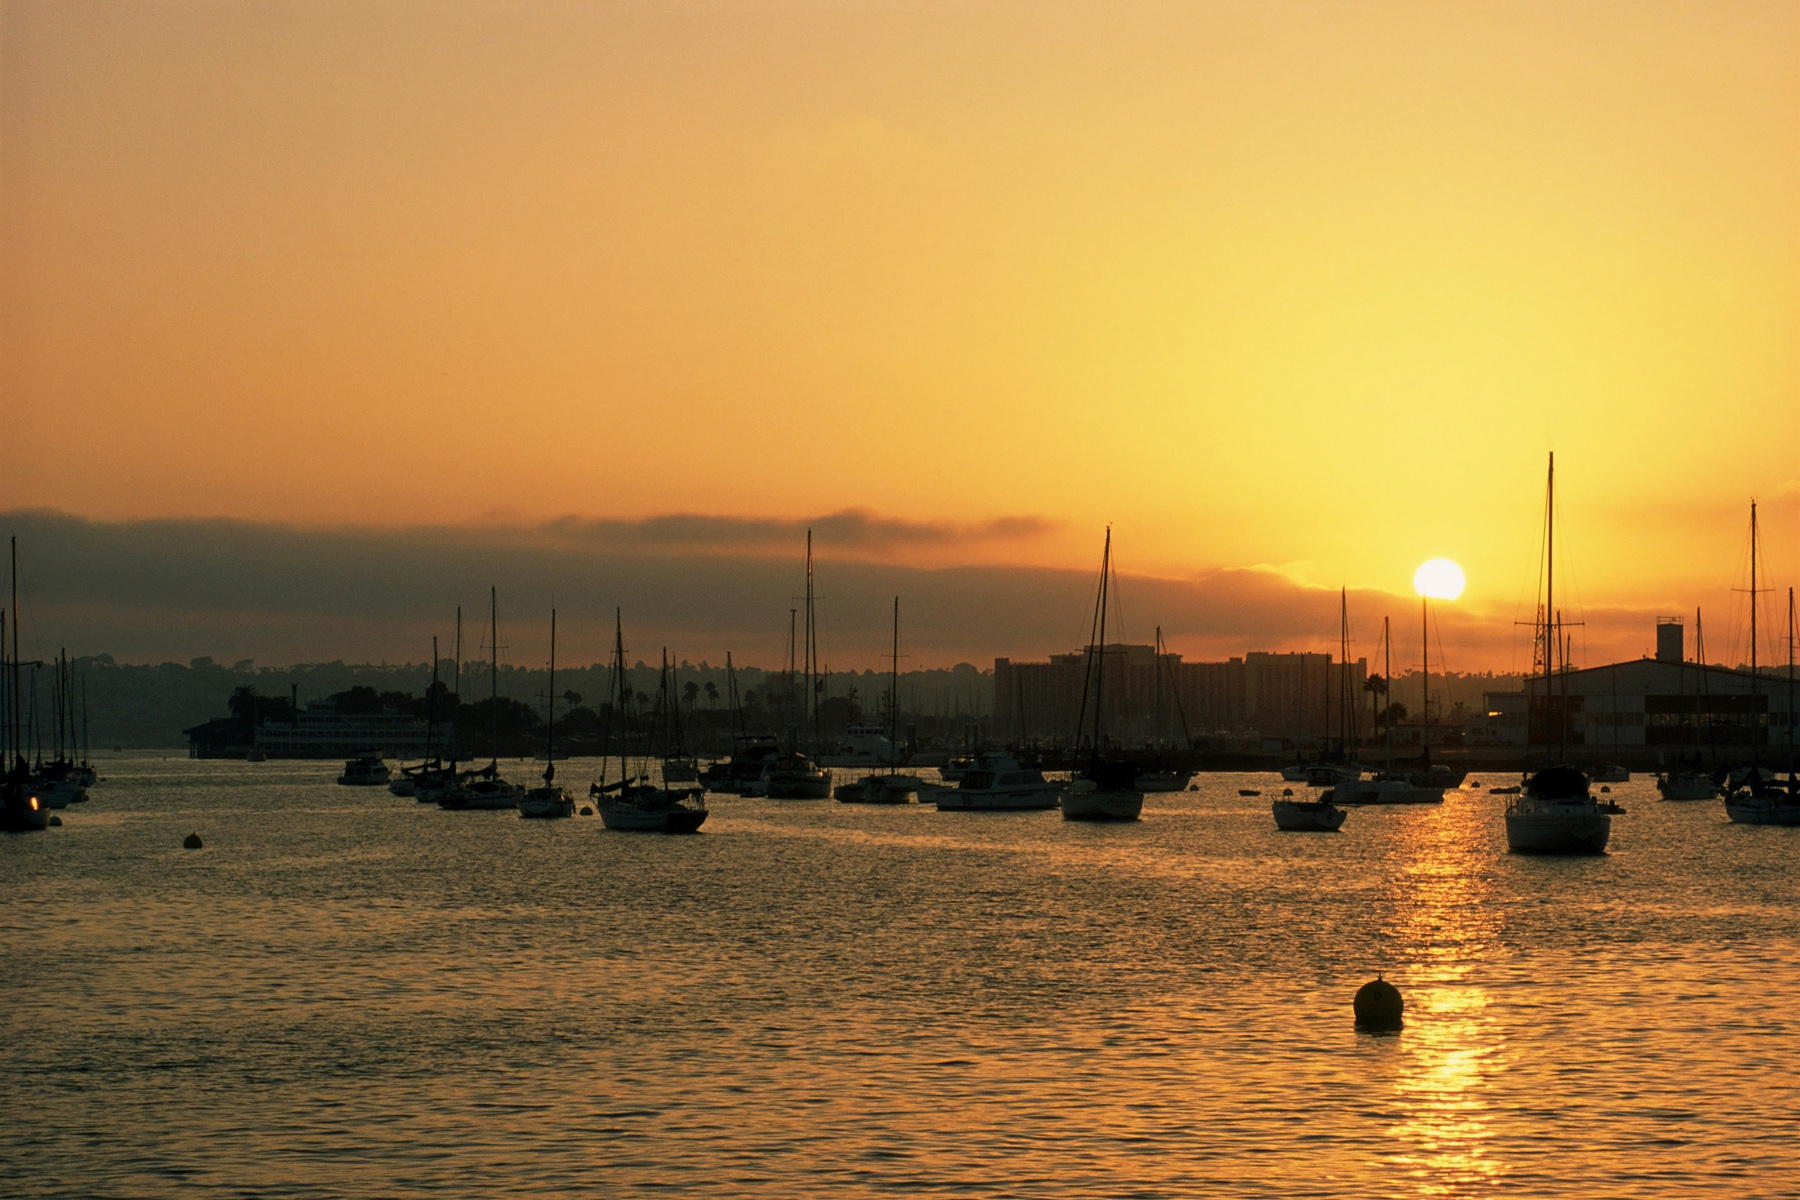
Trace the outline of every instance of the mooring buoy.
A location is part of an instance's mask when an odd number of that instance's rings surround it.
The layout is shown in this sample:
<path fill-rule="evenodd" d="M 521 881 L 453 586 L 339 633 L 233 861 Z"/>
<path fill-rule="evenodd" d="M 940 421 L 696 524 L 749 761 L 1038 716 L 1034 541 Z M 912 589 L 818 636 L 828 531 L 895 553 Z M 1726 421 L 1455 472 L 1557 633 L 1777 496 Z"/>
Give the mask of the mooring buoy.
<path fill-rule="evenodd" d="M 588 806 L 582 806 L 579 811 L 581 816 L 589 816 L 593 815 L 593 809 Z"/>
<path fill-rule="evenodd" d="M 1375 1031 L 1392 1031 L 1402 1029 L 1404 1002 L 1399 990 L 1393 985 L 1385 982 L 1379 974 L 1377 979 L 1362 986 L 1354 996 L 1353 1007 L 1356 1028 Z"/>
<path fill-rule="evenodd" d="M 191 833 L 183 840 L 183 848 L 193 850 L 203 848 L 203 841 L 197 833 Z"/>
<path fill-rule="evenodd" d="M 48 825 L 52 827 L 60 827 L 63 823 L 59 816 L 53 814 L 48 817 Z"/>

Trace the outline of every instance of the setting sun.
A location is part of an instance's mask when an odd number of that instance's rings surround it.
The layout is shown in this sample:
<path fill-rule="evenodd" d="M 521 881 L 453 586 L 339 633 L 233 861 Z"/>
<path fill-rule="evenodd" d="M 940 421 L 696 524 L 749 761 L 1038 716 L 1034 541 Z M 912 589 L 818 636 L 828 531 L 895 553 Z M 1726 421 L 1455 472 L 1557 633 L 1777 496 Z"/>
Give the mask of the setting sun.
<path fill-rule="evenodd" d="M 1415 573 L 1413 580 L 1415 590 L 1422 596 L 1446 600 L 1455 600 L 1463 593 L 1466 581 L 1464 573 L 1458 564 L 1446 558 L 1434 558 L 1421 565 Z"/>

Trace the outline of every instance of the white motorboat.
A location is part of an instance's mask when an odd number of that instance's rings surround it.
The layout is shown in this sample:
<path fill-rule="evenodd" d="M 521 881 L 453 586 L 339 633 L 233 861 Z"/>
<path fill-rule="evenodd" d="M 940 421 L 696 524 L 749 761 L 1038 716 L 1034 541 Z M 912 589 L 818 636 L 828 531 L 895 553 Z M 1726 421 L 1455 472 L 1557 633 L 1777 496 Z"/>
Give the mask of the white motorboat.
<path fill-rule="evenodd" d="M 337 780 L 338 784 L 349 786 L 382 786 L 389 782 L 390 770 L 379 754 L 359 756 L 346 762 L 342 773 Z"/>
<path fill-rule="evenodd" d="M 1144 797 L 1143 792 L 1121 785 L 1122 780 L 1097 779 L 1091 774 L 1073 780 L 1062 790 L 1061 805 L 1063 819 L 1074 821 L 1120 822 L 1140 820 Z"/>
<path fill-rule="evenodd" d="M 1609 784 L 1630 782 L 1630 771 L 1626 767 L 1616 764 L 1603 764 L 1590 771 L 1591 782 Z"/>
<path fill-rule="evenodd" d="M 1283 831 L 1335 832 L 1343 825 L 1348 814 L 1346 809 L 1337 806 L 1331 800 L 1329 791 L 1316 800 L 1295 800 L 1291 789 L 1286 789 L 1281 797 L 1272 802 L 1272 813 L 1278 828 Z"/>
<path fill-rule="evenodd" d="M 1195 772 L 1174 770 L 1159 770 L 1140 773 L 1136 780 L 1137 790 L 1147 793 L 1168 793 L 1185 791 Z"/>
<path fill-rule="evenodd" d="M 1058 807 L 1061 786 L 1046 780 L 1040 770 L 1022 766 L 1008 754 L 996 753 L 977 756 L 961 773 L 954 787 L 921 788 L 921 797 L 932 800 L 940 811 L 1042 810 Z"/>
<path fill-rule="evenodd" d="M 865 768 L 899 766 L 900 757 L 895 742 L 890 736 L 890 730 L 875 726 L 853 726 L 845 730 L 832 751 L 817 756 L 819 765 L 830 768 Z"/>
<path fill-rule="evenodd" d="M 1591 855 L 1604 853 L 1610 836 L 1610 805 L 1603 806 L 1590 792 L 1588 776 L 1572 766 L 1550 766 L 1536 772 L 1524 783 L 1521 793 L 1509 802 L 1504 819 L 1509 850 L 1515 853 Z"/>
<path fill-rule="evenodd" d="M 418 780 L 412 775 L 403 772 L 394 776 L 388 781 L 388 788 L 391 794 L 401 797 L 414 797 Z"/>
<path fill-rule="evenodd" d="M 662 778 L 665 784 L 699 782 L 699 764 L 695 758 L 686 756 L 674 756 L 662 760 Z"/>
<path fill-rule="evenodd" d="M 958 783 L 965 772 L 975 765 L 978 756 L 964 756 L 951 758 L 938 768 L 940 778 L 947 783 Z"/>
<path fill-rule="evenodd" d="M 1281 768 L 1280 777 L 1287 783 L 1308 783 L 1309 773 L 1312 765 L 1304 762 L 1297 762 Z"/>
<path fill-rule="evenodd" d="M 1713 775 L 1704 771 L 1676 770 L 1659 775 L 1656 786 L 1663 799 L 1670 801 L 1698 801 L 1718 798 L 1721 792 L 1720 785 Z"/>
<path fill-rule="evenodd" d="M 762 780 L 762 794 L 771 799 L 793 800 L 800 799 L 827 799 L 831 796 L 832 774 L 802 753 L 792 752 L 781 756 L 766 765 Z"/>

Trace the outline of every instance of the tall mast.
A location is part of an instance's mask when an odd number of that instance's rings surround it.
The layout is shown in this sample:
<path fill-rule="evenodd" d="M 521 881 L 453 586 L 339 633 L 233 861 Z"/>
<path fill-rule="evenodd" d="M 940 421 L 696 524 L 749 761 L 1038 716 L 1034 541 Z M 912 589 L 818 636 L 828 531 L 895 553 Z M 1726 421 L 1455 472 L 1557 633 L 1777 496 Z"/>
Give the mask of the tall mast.
<path fill-rule="evenodd" d="M 546 749 L 546 768 L 543 776 L 546 786 L 550 786 L 554 777 L 554 711 L 556 696 L 554 688 L 556 619 L 556 612 L 553 606 L 551 613 L 549 673 L 548 689 Z"/>
<path fill-rule="evenodd" d="M 1390 698 L 1392 693 L 1391 654 L 1391 630 L 1390 619 L 1384 615 L 1383 645 L 1384 649 L 1384 678 L 1388 686 Z M 1392 700 L 1390 699 L 1384 723 L 1386 747 L 1387 771 L 1392 772 L 1392 725 L 1393 721 Z"/>
<path fill-rule="evenodd" d="M 890 727 L 889 772 L 891 776 L 897 764 L 898 748 L 897 729 L 898 623 L 899 597 L 895 596 L 893 607 L 893 645 L 891 665 L 890 696 Z"/>
<path fill-rule="evenodd" d="M 1428 597 L 1421 592 L 1422 657 L 1421 749 L 1423 753 L 1429 753 L 1429 646 Z"/>
<path fill-rule="evenodd" d="M 12 627 L 11 688 L 14 715 L 11 747 L 14 763 L 9 764 L 9 770 L 23 766 L 23 756 L 20 750 L 20 726 L 22 722 L 19 664 L 19 622 L 17 564 L 17 540 L 16 535 L 11 538 L 11 601 Z"/>
<path fill-rule="evenodd" d="M 1096 714 L 1094 753 L 1098 757 L 1102 740 L 1104 662 L 1106 651 L 1106 613 L 1108 601 L 1110 562 L 1110 524 L 1106 531 L 1101 580 L 1099 626 L 1099 641 L 1095 680 Z"/>
<path fill-rule="evenodd" d="M 1704 647 L 1704 640 L 1701 608 L 1696 606 L 1696 660 L 1700 670 L 1703 697 L 1702 704 L 1706 720 L 1707 741 L 1710 757 L 1716 756 L 1713 715 L 1710 705 L 1710 684 Z"/>
<path fill-rule="evenodd" d="M 615 633 L 614 670 L 617 692 L 616 710 L 621 726 L 620 763 L 622 784 L 629 779 L 629 768 L 627 758 L 627 742 L 629 734 L 629 721 L 628 717 L 630 689 L 625 670 L 625 662 L 622 638 L 622 609 L 615 609 Z"/>
<path fill-rule="evenodd" d="M 427 757 L 435 757 L 437 720 L 437 703 L 439 687 L 438 666 L 439 657 L 438 638 L 434 635 L 432 639 L 432 679 L 430 691 L 428 695 L 428 720 Z"/>
<path fill-rule="evenodd" d="M 743 735 L 742 716 L 735 676 L 735 672 L 731 651 L 727 651 L 727 685 L 729 710 L 734 741 Z"/>
<path fill-rule="evenodd" d="M 490 652 L 491 696 L 490 701 L 492 766 L 497 769 L 498 726 L 497 675 L 498 644 L 497 639 L 497 588 L 490 586 L 490 615 L 491 619 Z"/>
<path fill-rule="evenodd" d="M 1347 587 L 1343 587 L 1340 594 L 1340 622 L 1339 705 L 1340 739 L 1347 759 L 1349 755 L 1352 716 L 1349 690 L 1348 655 Z"/>
<path fill-rule="evenodd" d="M 1557 653 L 1560 648 L 1560 633 L 1553 624 L 1554 602 L 1554 452 L 1550 451 L 1548 461 L 1545 528 L 1545 594 L 1543 612 L 1543 637 L 1545 649 L 1545 678 L 1546 718 L 1554 711 L 1554 675 Z M 1566 718 L 1566 713 L 1557 712 L 1557 745 L 1563 745 L 1562 726 Z M 1546 732 L 1546 757 L 1553 753 L 1548 726 Z"/>
<path fill-rule="evenodd" d="M 817 738 L 817 709 L 814 688 L 814 679 L 817 668 L 812 543 L 812 530 L 807 530 L 806 555 L 804 656 L 806 691 L 804 711 L 807 721 L 812 727 L 812 734 L 816 744 Z"/>
<path fill-rule="evenodd" d="M 1153 677 L 1154 695 L 1153 722 L 1154 736 L 1157 750 L 1162 750 L 1163 732 L 1162 683 L 1162 664 L 1163 642 L 1161 628 L 1158 624 L 1155 628 L 1155 641 L 1153 652 L 1155 672 Z"/>
<path fill-rule="evenodd" d="M 1756 688 L 1757 658 L 1757 595 L 1758 591 L 1757 566 L 1758 534 L 1757 504 L 1754 498 L 1751 502 L 1751 515 L 1750 530 L 1751 536 L 1750 559 L 1750 662 L 1753 690 Z"/>
<path fill-rule="evenodd" d="M 799 704 L 796 655 L 797 655 L 796 610 L 790 608 L 790 632 L 788 666 L 788 715 L 790 722 L 790 753 L 798 753 L 799 728 L 802 722 L 799 713 Z"/>
<path fill-rule="evenodd" d="M 1795 649 L 1796 620 L 1794 587 L 1790 586 L 1788 590 L 1788 611 L 1787 615 L 1788 653 L 1787 739 L 1789 744 L 1789 772 L 1791 789 L 1794 774 L 1795 670 Z"/>

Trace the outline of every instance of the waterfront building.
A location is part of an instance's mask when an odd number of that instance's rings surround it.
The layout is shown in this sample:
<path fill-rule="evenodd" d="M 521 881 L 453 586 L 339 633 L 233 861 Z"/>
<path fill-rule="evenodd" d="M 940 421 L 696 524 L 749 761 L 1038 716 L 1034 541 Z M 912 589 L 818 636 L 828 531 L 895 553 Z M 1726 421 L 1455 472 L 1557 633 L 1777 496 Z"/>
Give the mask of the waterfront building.
<path fill-rule="evenodd" d="M 1788 667 L 1749 669 L 1699 664 L 1686 658 L 1681 623 L 1669 618 L 1659 623 L 1656 656 L 1531 677 L 1519 691 L 1485 693 L 1485 712 L 1469 726 L 1468 741 L 1473 746 L 1539 747 L 1561 741 L 1586 760 L 1626 754 L 1638 762 L 1671 761 L 1679 754 L 1716 752 L 1737 759 L 1752 747 L 1771 747 L 1777 758 L 1800 743 L 1792 698 L 1800 693 L 1800 683 L 1789 680 Z"/>
<path fill-rule="evenodd" d="M 1328 731 L 1337 737 L 1345 666 L 1326 654 L 1252 652 L 1220 662 L 1183 662 L 1181 654 L 1158 654 L 1152 645 L 1110 643 L 1105 646 L 1104 725 L 1120 743 L 1181 743 L 1184 725 L 1193 738 L 1224 732 L 1317 745 Z M 1074 735 L 1085 689 L 1091 696 L 1090 651 L 1078 650 L 1037 663 L 996 658 L 994 669 L 994 732 L 1000 739 L 1025 741 L 1070 740 Z M 1367 733 L 1366 660 L 1349 665 L 1349 693 L 1358 699 L 1358 728 Z"/>

